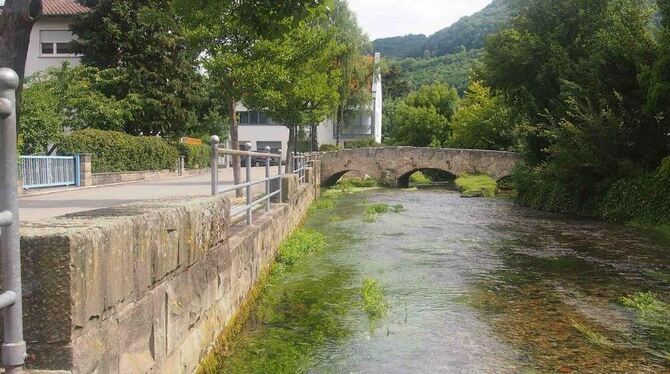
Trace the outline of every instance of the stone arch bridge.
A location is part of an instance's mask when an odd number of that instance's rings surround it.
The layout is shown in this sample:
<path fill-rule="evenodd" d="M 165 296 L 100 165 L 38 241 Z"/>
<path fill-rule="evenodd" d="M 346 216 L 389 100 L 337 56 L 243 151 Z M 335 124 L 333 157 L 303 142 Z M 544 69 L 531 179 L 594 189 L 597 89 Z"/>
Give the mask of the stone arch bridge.
<path fill-rule="evenodd" d="M 498 151 L 437 148 L 392 147 L 341 150 L 334 152 L 323 152 L 318 155 L 321 162 L 321 179 L 324 186 L 334 185 L 345 173 L 352 172 L 370 176 L 389 186 L 408 186 L 410 176 L 420 170 L 435 169 L 447 172 L 457 177 L 464 174 L 486 174 L 498 180 L 510 175 L 519 158 L 516 153 Z"/>

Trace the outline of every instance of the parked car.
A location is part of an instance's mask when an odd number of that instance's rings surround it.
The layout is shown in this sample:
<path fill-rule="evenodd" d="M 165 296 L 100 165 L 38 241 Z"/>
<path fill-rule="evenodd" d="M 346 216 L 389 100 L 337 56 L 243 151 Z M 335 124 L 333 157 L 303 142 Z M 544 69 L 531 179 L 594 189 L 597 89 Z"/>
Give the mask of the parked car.
<path fill-rule="evenodd" d="M 265 166 L 266 164 L 266 158 L 264 157 L 259 157 L 253 156 L 251 159 L 251 165 L 252 167 L 256 167 Z M 281 159 L 277 158 L 272 157 L 274 158 L 270 158 L 270 166 L 277 166 L 280 160 Z M 242 167 L 246 167 L 246 165 L 247 157 L 241 157 L 241 165 Z M 259 151 L 257 150 L 252 152 L 265 153 L 265 151 Z"/>

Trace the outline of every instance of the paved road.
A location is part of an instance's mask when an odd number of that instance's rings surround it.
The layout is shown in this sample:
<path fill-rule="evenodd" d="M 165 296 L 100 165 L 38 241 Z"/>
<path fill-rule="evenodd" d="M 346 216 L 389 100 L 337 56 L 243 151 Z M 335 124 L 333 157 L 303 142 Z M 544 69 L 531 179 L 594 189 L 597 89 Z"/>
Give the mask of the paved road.
<path fill-rule="evenodd" d="M 46 195 L 21 197 L 19 202 L 20 210 L 19 215 L 22 222 L 33 222 L 47 218 L 96 209 L 116 206 L 135 202 L 173 197 L 206 196 L 210 195 L 210 173 L 196 176 L 175 178 L 82 189 L 73 189 Z M 221 169 L 219 178 L 222 185 L 232 185 L 232 169 Z M 254 180 L 265 177 L 265 168 L 260 168 L 253 168 L 252 175 Z M 272 176 L 277 174 L 277 167 L 272 167 Z M 262 185 L 256 188 L 264 188 Z"/>

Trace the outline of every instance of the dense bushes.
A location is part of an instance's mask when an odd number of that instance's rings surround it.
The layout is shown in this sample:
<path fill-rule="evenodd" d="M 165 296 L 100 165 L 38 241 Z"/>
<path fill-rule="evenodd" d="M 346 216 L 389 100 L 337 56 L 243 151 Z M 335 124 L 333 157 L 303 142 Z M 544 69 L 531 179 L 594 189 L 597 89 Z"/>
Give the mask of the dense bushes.
<path fill-rule="evenodd" d="M 523 205 L 533 208 L 561 213 L 600 218 L 612 222 L 624 223 L 631 222 L 647 224 L 667 224 L 670 220 L 670 158 L 668 158 L 657 172 L 637 177 L 618 180 L 605 188 L 602 194 L 594 193 L 586 198 L 578 198 L 573 192 L 569 191 L 558 182 L 550 177 L 544 176 L 538 171 L 532 171 L 525 167 L 519 167 L 514 174 L 514 180 L 517 193 L 517 201 Z M 593 186 L 588 186 L 593 190 L 600 189 Z"/>
<path fill-rule="evenodd" d="M 136 137 L 121 132 L 87 129 L 74 132 L 64 137 L 59 146 L 59 154 L 71 154 L 88 153 L 92 154 L 92 166 L 93 172 L 106 172 L 139 171 L 171 169 L 175 167 L 179 154 L 176 148 L 159 137 Z"/>
<path fill-rule="evenodd" d="M 369 138 L 371 139 L 361 139 L 353 141 L 346 142 L 345 145 L 345 149 L 354 149 L 367 148 L 382 147 L 383 145 L 378 143 L 373 139 Z"/>
<path fill-rule="evenodd" d="M 665 224 L 670 223 L 670 173 L 665 169 L 670 169 L 670 158 L 667 158 L 657 173 L 633 179 L 624 179 L 613 184 L 599 203 L 597 209 L 597 214 L 608 221 L 619 222 L 636 222 L 650 224 Z"/>
<path fill-rule="evenodd" d="M 182 144 L 178 144 L 177 147 L 180 155 L 185 157 L 185 163 L 187 169 L 197 169 L 209 167 L 211 164 L 211 147 L 204 144 L 198 145 Z"/>

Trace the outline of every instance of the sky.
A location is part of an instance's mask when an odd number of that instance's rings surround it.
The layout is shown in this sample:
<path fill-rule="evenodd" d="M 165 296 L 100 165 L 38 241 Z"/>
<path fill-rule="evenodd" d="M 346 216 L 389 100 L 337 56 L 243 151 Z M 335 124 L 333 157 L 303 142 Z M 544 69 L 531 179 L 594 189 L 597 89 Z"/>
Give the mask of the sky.
<path fill-rule="evenodd" d="M 473 14 L 488 5 L 493 0 L 347 0 L 351 9 L 356 13 L 360 25 L 368 34 L 371 40 L 384 37 L 401 36 L 408 34 L 424 34 L 429 35 L 452 24 L 462 17 Z"/>

